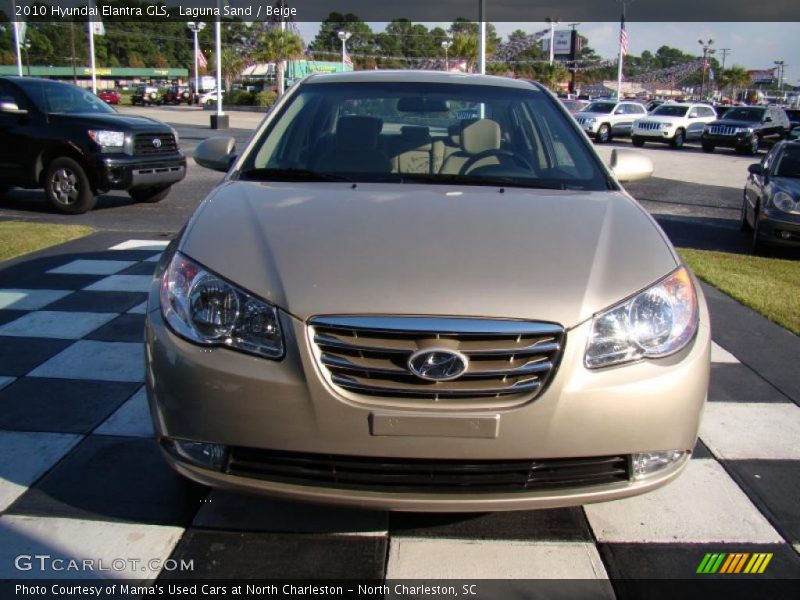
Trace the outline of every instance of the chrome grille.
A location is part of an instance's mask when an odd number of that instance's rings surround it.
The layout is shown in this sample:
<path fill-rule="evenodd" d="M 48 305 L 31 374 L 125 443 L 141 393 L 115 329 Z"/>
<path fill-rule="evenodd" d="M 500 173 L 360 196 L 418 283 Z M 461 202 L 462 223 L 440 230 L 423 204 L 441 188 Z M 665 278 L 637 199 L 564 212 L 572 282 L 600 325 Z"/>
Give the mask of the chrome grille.
<path fill-rule="evenodd" d="M 576 117 L 576 121 L 581 125 L 585 125 L 587 121 L 587 118 L 585 117 Z"/>
<path fill-rule="evenodd" d="M 735 127 L 719 126 L 709 126 L 708 130 L 711 135 L 734 136 L 736 131 Z"/>
<path fill-rule="evenodd" d="M 150 155 L 171 154 L 176 152 L 178 147 L 173 135 L 168 133 L 147 133 L 143 134 L 137 134 L 134 139 L 134 155 Z M 158 143 L 154 144 L 155 139 L 158 139 Z"/>
<path fill-rule="evenodd" d="M 476 399 L 530 399 L 543 390 L 557 366 L 563 344 L 564 329 L 556 324 L 524 321 L 413 317 L 342 316 L 313 318 L 309 324 L 318 362 L 335 386 L 362 396 L 443 402 Z M 442 348 L 460 353 L 468 359 L 468 369 L 457 379 L 446 381 L 432 381 L 419 378 L 410 371 L 407 363 L 412 354 L 421 350 Z"/>
<path fill-rule="evenodd" d="M 659 122 L 642 121 L 637 123 L 636 128 L 642 130 L 659 130 L 661 126 Z"/>

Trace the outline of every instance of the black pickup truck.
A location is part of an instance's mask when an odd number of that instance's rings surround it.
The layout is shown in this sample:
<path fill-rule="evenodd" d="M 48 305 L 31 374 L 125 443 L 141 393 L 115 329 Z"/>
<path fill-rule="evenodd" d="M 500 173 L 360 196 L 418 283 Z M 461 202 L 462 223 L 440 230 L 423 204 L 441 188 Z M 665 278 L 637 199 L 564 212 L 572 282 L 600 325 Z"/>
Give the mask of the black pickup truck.
<path fill-rule="evenodd" d="M 93 94 L 74 85 L 42 79 L 9 77 L 0 77 L 0 187 L 43 188 L 52 207 L 61 213 L 74 214 L 83 213 L 93 208 L 98 194 L 110 190 L 126 190 L 135 201 L 156 202 L 166 197 L 172 185 L 182 180 L 186 173 L 186 160 L 179 148 L 177 132 L 170 126 L 150 118 L 121 115 Z"/>
<path fill-rule="evenodd" d="M 716 147 L 725 147 L 732 148 L 741 153 L 757 154 L 761 147 L 773 144 L 787 137 L 791 129 L 789 120 L 784 111 L 776 107 L 754 106 L 737 106 L 727 110 L 722 118 L 707 124 L 701 137 L 702 149 L 706 152 L 713 152 Z"/>

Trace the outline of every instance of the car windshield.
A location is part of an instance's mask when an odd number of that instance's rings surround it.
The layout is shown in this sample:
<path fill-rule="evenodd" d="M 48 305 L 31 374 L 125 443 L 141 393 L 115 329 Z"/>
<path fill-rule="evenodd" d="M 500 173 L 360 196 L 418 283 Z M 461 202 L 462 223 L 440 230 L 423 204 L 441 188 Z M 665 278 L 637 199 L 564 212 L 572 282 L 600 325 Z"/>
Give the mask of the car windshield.
<path fill-rule="evenodd" d="M 583 112 L 606 113 L 611 113 L 616 105 L 615 103 L 607 102 L 592 102 Z"/>
<path fill-rule="evenodd" d="M 689 108 L 685 106 L 667 105 L 660 105 L 652 114 L 655 116 L 664 116 L 681 117 L 685 116 Z"/>
<path fill-rule="evenodd" d="M 562 103 L 567 109 L 572 110 L 579 109 L 584 106 L 582 102 L 575 100 L 562 100 Z"/>
<path fill-rule="evenodd" d="M 302 84 L 270 125 L 239 169 L 239 178 L 259 180 L 361 181 L 510 186 L 561 189 L 608 189 L 609 182 L 597 160 L 570 120 L 563 115 L 549 96 L 533 86 L 526 88 L 472 85 L 460 83 L 388 82 L 313 83 Z"/>
<path fill-rule="evenodd" d="M 765 110 L 760 108 L 744 107 L 737 107 L 729 109 L 725 112 L 724 117 L 725 120 L 735 120 L 751 122 L 760 122 L 764 114 Z"/>
<path fill-rule="evenodd" d="M 800 178 L 800 145 L 793 144 L 786 146 L 778 158 L 775 169 L 775 177 Z"/>
<path fill-rule="evenodd" d="M 18 82 L 39 110 L 45 113 L 61 113 L 65 114 L 82 113 L 115 113 L 114 110 L 92 93 L 72 85 L 55 82 L 36 80 L 23 80 Z"/>

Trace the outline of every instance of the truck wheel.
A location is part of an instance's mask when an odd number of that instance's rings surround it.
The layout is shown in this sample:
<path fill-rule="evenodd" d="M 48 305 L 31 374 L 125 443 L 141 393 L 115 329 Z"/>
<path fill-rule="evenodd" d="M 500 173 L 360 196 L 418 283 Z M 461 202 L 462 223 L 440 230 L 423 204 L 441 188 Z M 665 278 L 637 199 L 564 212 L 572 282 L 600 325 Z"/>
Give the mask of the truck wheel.
<path fill-rule="evenodd" d="M 171 186 L 164 187 L 135 188 L 128 191 L 128 192 L 132 199 L 138 202 L 155 203 L 164 199 L 170 193 Z"/>
<path fill-rule="evenodd" d="M 670 145 L 672 148 L 679 149 L 683 147 L 685 139 L 685 133 L 683 129 L 678 129 L 670 142 Z"/>
<path fill-rule="evenodd" d="M 92 209 L 95 205 L 97 199 L 92 189 L 88 178 L 83 168 L 77 161 L 67 157 L 60 157 L 54 159 L 48 164 L 44 174 L 43 185 L 48 200 L 54 209 L 65 214 L 82 214 Z"/>
<path fill-rule="evenodd" d="M 713 153 L 715 149 L 715 145 L 711 143 L 703 142 L 702 144 L 702 148 L 703 152 L 708 153 Z"/>
<path fill-rule="evenodd" d="M 633 136 L 632 138 L 632 142 L 633 146 L 641 148 L 645 146 L 645 141 L 642 137 L 638 136 Z"/>
<path fill-rule="evenodd" d="M 599 143 L 607 143 L 611 141 L 611 130 L 608 124 L 602 124 L 598 129 L 595 136 L 595 140 Z"/>
<path fill-rule="evenodd" d="M 746 194 L 743 194 L 743 200 L 740 218 L 740 231 L 744 232 L 750 231 L 751 227 L 747 219 L 747 201 Z"/>

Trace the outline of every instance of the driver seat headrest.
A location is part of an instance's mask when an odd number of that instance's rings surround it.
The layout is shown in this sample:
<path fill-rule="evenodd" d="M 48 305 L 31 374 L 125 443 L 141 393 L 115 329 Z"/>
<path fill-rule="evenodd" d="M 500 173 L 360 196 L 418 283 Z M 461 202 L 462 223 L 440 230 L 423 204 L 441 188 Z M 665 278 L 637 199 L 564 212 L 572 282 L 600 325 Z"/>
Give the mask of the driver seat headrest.
<path fill-rule="evenodd" d="M 462 128 L 461 135 L 461 145 L 463 150 L 468 153 L 473 155 L 492 150 L 497 150 L 501 148 L 501 130 L 500 126 L 496 121 L 489 119 L 482 119 L 477 121 L 467 124 Z"/>

